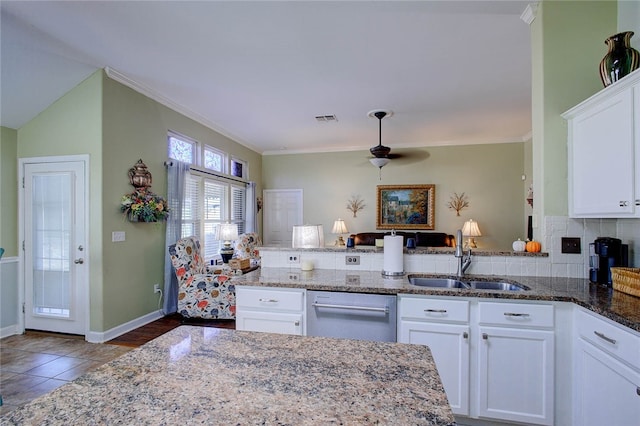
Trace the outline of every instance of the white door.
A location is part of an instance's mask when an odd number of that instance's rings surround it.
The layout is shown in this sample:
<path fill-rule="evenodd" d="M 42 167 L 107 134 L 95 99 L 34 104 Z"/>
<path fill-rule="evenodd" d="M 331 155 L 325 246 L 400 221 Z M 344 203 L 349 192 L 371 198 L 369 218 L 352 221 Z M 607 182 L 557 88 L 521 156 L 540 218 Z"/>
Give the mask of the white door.
<path fill-rule="evenodd" d="M 303 225 L 303 193 L 301 189 L 293 189 L 291 190 L 263 190 L 263 197 L 264 203 L 263 224 L 264 244 L 291 247 L 293 225 Z"/>
<path fill-rule="evenodd" d="M 21 161 L 24 181 L 22 203 L 24 213 L 21 217 L 24 242 L 24 324 L 26 329 L 31 329 L 85 335 L 87 330 L 88 298 L 88 257 L 85 233 L 85 224 L 88 210 L 85 193 L 87 166 L 86 161 L 63 161 L 49 162 L 45 160 L 36 162 Z"/>

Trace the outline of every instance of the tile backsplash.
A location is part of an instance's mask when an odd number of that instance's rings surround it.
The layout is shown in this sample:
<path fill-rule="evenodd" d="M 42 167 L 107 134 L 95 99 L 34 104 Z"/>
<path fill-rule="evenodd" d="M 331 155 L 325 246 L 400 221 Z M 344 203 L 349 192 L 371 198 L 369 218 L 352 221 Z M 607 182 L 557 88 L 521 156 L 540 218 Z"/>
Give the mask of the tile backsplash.
<path fill-rule="evenodd" d="M 589 260 L 589 244 L 599 237 L 616 237 L 629 246 L 629 266 L 640 267 L 640 219 L 574 219 L 563 216 L 546 216 L 543 222 L 543 251 L 549 253 L 548 257 L 502 256 L 474 256 L 472 264 L 467 273 L 476 274 L 522 276 L 545 276 L 583 278 L 588 278 Z M 292 264 L 288 262 L 289 254 L 300 254 L 300 261 L 312 261 L 316 269 L 331 269 L 361 271 L 378 271 L 382 269 L 383 259 L 383 252 L 358 253 L 359 264 L 346 264 L 345 259 L 347 254 L 343 251 L 307 251 L 300 253 L 288 248 L 280 250 L 265 250 L 261 252 L 262 266 L 269 267 L 300 269 L 300 264 Z M 457 259 L 451 254 L 405 254 L 403 258 L 405 273 L 430 273 L 455 274 L 457 267 Z M 579 237 L 581 241 L 581 254 L 561 254 L 561 237 Z"/>

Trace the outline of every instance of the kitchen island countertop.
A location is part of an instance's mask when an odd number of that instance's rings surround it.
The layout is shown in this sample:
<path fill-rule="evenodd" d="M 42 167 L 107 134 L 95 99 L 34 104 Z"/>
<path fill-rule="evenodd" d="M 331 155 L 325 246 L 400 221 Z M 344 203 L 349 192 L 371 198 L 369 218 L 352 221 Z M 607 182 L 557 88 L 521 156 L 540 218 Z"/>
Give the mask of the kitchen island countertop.
<path fill-rule="evenodd" d="M 504 280 L 523 284 L 530 288 L 526 291 L 511 291 L 433 288 L 410 285 L 407 275 L 445 277 L 451 275 L 410 273 L 400 277 L 383 277 L 380 272 L 366 271 L 353 271 L 333 269 L 316 269 L 312 271 L 302 271 L 298 268 L 261 268 L 245 275 L 232 277 L 236 285 L 300 288 L 311 290 L 387 294 L 416 294 L 442 296 L 490 298 L 527 301 L 526 300 L 571 302 L 599 314 L 640 333 L 640 298 L 617 291 L 603 285 L 590 283 L 587 279 L 556 277 L 541 277 L 501 276 Z M 464 279 L 494 280 L 494 276 L 469 274 Z"/>
<path fill-rule="evenodd" d="M 376 424 L 454 425 L 455 421 L 429 349 L 421 345 L 414 345 L 236 331 L 205 327 L 181 326 L 58 389 L 0 417 L 0 424 L 43 424 L 52 425 L 85 424 L 133 424 L 137 425 L 190 424 L 279 425 Z"/>

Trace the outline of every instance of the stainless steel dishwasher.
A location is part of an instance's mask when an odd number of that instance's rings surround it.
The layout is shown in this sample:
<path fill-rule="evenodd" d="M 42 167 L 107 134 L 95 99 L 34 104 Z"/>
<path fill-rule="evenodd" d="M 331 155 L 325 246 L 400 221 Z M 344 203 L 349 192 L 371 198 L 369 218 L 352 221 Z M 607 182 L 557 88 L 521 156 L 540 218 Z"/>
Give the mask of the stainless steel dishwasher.
<path fill-rule="evenodd" d="M 396 342 L 396 295 L 385 295 L 318 291 L 307 291 L 307 335 L 312 336 L 347 338 L 361 340 Z"/>

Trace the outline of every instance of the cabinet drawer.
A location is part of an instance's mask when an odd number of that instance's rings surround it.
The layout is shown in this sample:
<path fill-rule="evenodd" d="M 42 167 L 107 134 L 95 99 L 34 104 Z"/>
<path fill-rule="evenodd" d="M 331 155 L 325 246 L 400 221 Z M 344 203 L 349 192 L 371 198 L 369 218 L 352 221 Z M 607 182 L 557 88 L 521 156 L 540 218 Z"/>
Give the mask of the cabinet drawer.
<path fill-rule="evenodd" d="M 479 323 L 484 324 L 515 326 L 548 327 L 554 327 L 554 309 L 553 305 L 514 303 L 504 303 L 482 302 L 479 305 Z"/>
<path fill-rule="evenodd" d="M 236 305 L 242 308 L 258 308 L 262 310 L 287 311 L 304 311 L 304 297 L 305 291 L 301 289 L 280 289 L 249 287 L 236 287 Z"/>
<path fill-rule="evenodd" d="M 458 301 L 441 299 L 413 298 L 401 298 L 401 302 L 400 314 L 402 318 L 408 318 L 446 321 L 469 322 L 469 301 Z"/>
<path fill-rule="evenodd" d="M 578 310 L 576 317 L 576 328 L 579 336 L 635 367 L 640 369 L 640 337 L 629 332 L 605 320 L 582 310 Z"/>

